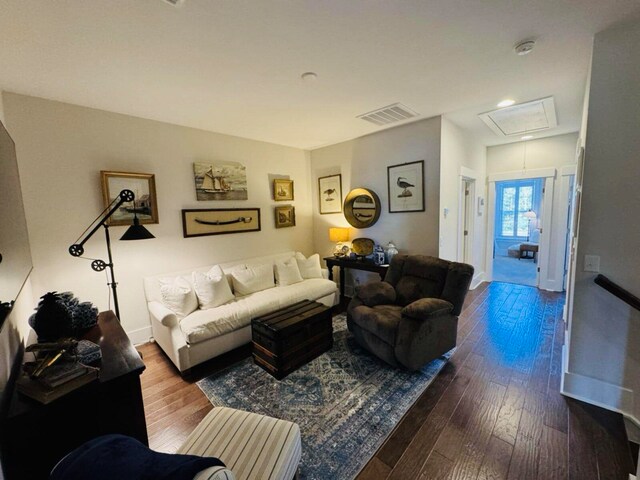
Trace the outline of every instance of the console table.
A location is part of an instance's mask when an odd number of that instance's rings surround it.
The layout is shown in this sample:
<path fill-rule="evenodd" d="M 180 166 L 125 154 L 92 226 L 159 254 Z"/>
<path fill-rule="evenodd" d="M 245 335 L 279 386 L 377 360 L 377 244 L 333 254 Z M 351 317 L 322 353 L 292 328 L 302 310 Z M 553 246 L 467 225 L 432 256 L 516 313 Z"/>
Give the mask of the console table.
<path fill-rule="evenodd" d="M 41 404 L 14 391 L 2 434 L 2 463 L 7 480 L 22 479 L 47 479 L 52 468 L 62 457 L 86 441 L 104 434 L 117 433 L 132 436 L 147 446 L 148 442 L 140 380 L 139 376 L 146 367 L 127 336 L 114 313 L 108 310 L 99 314 L 98 324 L 81 337 L 100 345 L 102 356 L 99 379 L 81 387 L 49 404 Z"/>
<path fill-rule="evenodd" d="M 343 305 L 346 299 L 345 292 L 345 269 L 351 269 L 374 272 L 379 274 L 383 281 L 389 266 L 390 265 L 376 265 L 374 262 L 365 260 L 356 260 L 348 258 L 334 257 L 324 257 L 329 273 L 329 279 L 333 281 L 333 267 L 335 266 L 339 267 L 340 289 L 340 301 Z"/>

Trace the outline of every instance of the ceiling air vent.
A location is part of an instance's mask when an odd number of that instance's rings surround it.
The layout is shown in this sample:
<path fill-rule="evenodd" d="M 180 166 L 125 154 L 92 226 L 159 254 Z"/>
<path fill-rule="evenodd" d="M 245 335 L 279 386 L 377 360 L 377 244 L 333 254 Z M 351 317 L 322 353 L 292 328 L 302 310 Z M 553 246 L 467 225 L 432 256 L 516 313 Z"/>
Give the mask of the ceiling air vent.
<path fill-rule="evenodd" d="M 558 125 L 553 97 L 549 97 L 542 99 L 515 105 L 484 113 L 479 115 L 480 119 L 495 133 L 502 137 L 516 136 L 551 129 Z"/>
<path fill-rule="evenodd" d="M 419 115 L 418 113 L 399 103 L 397 103 L 360 115 L 358 115 L 357 118 L 373 123 L 379 126 L 387 125 L 393 123 L 415 117 Z"/>

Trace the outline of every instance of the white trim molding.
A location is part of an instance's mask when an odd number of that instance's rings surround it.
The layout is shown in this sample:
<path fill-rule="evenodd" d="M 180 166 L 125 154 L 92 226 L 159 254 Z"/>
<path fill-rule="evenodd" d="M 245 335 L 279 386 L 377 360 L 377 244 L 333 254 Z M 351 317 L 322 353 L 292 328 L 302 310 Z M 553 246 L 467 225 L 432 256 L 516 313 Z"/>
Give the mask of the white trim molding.
<path fill-rule="evenodd" d="M 151 326 L 150 324 L 149 326 L 134 330 L 125 332 L 126 333 L 133 345 L 140 345 L 146 343 L 152 340 L 153 336 Z"/>
<path fill-rule="evenodd" d="M 561 386 L 560 391 L 563 395 L 615 412 L 620 413 L 638 425 L 640 422 L 632 413 L 634 404 L 634 394 L 633 390 L 613 384 L 591 377 L 575 373 L 568 371 L 568 350 L 563 345 Z"/>
<path fill-rule="evenodd" d="M 492 174 L 488 176 L 488 182 L 507 181 L 517 179 L 530 179 L 539 178 L 556 177 L 557 170 L 554 168 L 542 168 L 538 169 L 518 170 L 516 171 L 504 172 Z"/>

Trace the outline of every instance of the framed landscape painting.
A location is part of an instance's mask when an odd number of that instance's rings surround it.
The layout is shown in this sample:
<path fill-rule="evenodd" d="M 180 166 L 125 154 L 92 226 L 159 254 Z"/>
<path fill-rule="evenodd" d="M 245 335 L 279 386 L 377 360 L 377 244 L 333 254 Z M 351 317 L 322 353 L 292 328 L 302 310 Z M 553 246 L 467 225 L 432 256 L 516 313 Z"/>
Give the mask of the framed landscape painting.
<path fill-rule="evenodd" d="M 275 207 L 275 224 L 276 228 L 292 227 L 296 225 L 295 216 L 295 207 L 289 205 L 283 206 Z"/>
<path fill-rule="evenodd" d="M 203 163 L 194 163 L 194 176 L 196 192 L 196 197 L 198 201 L 224 200 L 248 200 L 247 186 L 246 167 L 239 163 L 230 163 L 225 164 Z"/>
<path fill-rule="evenodd" d="M 107 171 L 100 171 L 101 177 L 103 200 L 105 209 L 116 198 L 123 189 L 127 189 L 133 191 L 135 198 L 133 203 L 124 203 L 108 220 L 108 224 L 112 226 L 125 225 L 131 225 L 135 214 L 142 224 L 159 224 L 155 182 L 154 174 Z"/>
<path fill-rule="evenodd" d="M 285 179 L 274 179 L 274 201 L 294 201 L 294 185 L 293 180 Z"/>
<path fill-rule="evenodd" d="M 388 166 L 388 187 L 389 209 L 389 213 L 408 212 L 417 212 L 425 210 L 424 195 L 424 160 L 392 166 Z"/>
<path fill-rule="evenodd" d="M 319 195 L 319 214 L 325 214 L 338 213 L 342 212 L 341 174 L 337 174 L 335 175 L 321 177 L 318 179 Z"/>

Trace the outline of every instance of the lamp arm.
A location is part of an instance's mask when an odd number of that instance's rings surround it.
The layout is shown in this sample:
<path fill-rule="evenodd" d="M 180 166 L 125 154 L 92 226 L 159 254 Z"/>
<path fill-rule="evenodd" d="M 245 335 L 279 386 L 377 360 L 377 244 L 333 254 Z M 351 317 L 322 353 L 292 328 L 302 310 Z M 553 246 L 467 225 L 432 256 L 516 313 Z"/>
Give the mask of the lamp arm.
<path fill-rule="evenodd" d="M 109 206 L 97 217 L 76 241 L 75 243 L 70 246 L 68 250 L 71 255 L 77 257 L 81 256 L 84 252 L 83 246 L 93 235 L 120 207 L 124 203 L 131 202 L 135 199 L 135 195 L 132 190 L 124 189 L 119 194 L 117 198 L 113 200 Z"/>

